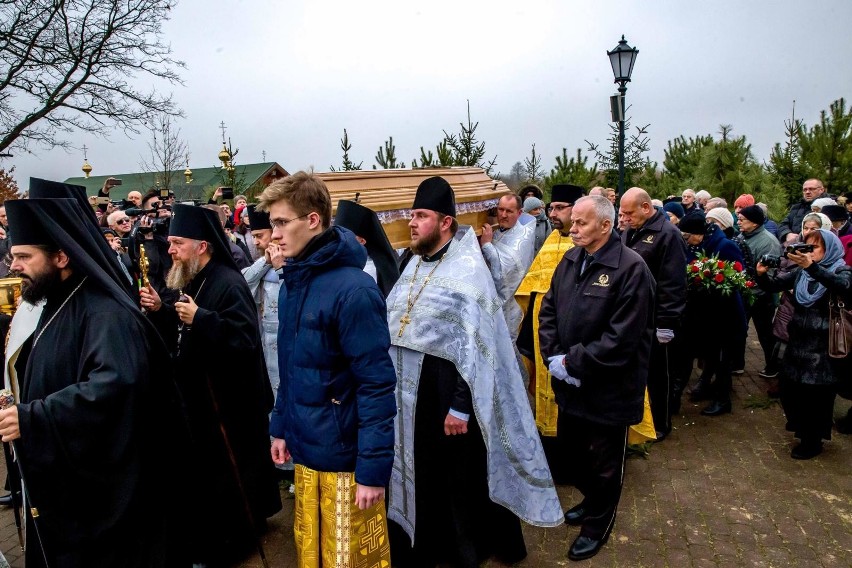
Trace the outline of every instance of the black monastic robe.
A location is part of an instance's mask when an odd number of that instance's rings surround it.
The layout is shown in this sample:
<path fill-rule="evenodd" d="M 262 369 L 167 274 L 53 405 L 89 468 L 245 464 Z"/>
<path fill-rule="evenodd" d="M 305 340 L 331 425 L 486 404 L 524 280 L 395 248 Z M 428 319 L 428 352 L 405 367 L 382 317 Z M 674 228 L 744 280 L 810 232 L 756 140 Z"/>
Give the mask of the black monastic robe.
<path fill-rule="evenodd" d="M 280 494 L 270 451 L 268 416 L 274 401 L 266 371 L 254 301 L 241 272 L 213 258 L 183 291 L 199 305 L 192 325 L 181 329 L 179 347 L 176 332 L 180 323 L 173 306 L 166 305 L 150 315 L 165 338 L 171 336 L 176 357 L 176 378 L 189 418 L 194 447 L 187 505 L 195 562 L 222 562 L 229 558 L 237 559 L 252 547 L 254 540 L 220 426 L 224 426 L 255 523 L 262 526 L 267 518 L 281 509 Z"/>
<path fill-rule="evenodd" d="M 167 426 L 162 400 L 169 395 L 158 385 L 157 366 L 167 355 L 156 350 L 155 332 L 136 314 L 88 281 L 59 309 L 83 278 L 73 275 L 51 292 L 36 331 L 17 362 L 19 376 L 23 377 L 18 407 L 21 437 L 15 444 L 29 499 L 28 507 L 38 508 L 37 533 L 28 522 L 26 566 L 42 566 L 44 553 L 51 567 L 149 567 L 166 565 L 166 518 L 171 506 L 166 500 L 166 484 L 158 464 L 170 443 L 163 441 Z"/>

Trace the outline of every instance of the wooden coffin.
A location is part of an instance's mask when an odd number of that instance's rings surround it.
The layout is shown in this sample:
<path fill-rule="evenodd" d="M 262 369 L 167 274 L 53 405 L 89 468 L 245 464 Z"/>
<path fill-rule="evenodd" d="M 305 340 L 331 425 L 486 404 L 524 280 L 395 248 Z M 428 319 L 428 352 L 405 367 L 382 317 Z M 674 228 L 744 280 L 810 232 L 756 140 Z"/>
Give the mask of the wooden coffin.
<path fill-rule="evenodd" d="M 482 225 L 488 222 L 495 223 L 494 219 L 488 217 L 488 210 L 496 207 L 499 198 L 512 192 L 502 181 L 491 179 L 483 168 L 469 167 L 435 168 L 351 171 L 317 174 L 329 188 L 335 214 L 338 201 L 343 199 L 354 200 L 376 212 L 393 247 L 398 248 L 408 247 L 410 240 L 409 221 L 411 217 L 411 208 L 417 188 L 423 180 L 433 176 L 440 176 L 447 180 L 455 194 L 458 221 L 460 225 L 472 225 L 480 234 Z"/>

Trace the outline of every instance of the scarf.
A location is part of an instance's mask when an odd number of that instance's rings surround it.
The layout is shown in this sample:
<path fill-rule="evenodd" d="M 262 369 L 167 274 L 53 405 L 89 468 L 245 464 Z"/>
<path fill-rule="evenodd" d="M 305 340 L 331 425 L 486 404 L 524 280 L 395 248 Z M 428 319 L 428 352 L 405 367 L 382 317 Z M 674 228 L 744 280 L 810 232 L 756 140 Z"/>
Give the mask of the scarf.
<path fill-rule="evenodd" d="M 826 293 L 826 287 L 817 281 L 805 270 L 801 270 L 798 275 L 795 286 L 795 294 L 796 300 L 801 306 L 810 307 Z M 817 264 L 824 269 L 833 273 L 836 269 L 845 265 L 843 247 L 838 237 L 830 231 L 823 229 L 819 229 L 823 239 L 825 248 L 825 255 Z"/>

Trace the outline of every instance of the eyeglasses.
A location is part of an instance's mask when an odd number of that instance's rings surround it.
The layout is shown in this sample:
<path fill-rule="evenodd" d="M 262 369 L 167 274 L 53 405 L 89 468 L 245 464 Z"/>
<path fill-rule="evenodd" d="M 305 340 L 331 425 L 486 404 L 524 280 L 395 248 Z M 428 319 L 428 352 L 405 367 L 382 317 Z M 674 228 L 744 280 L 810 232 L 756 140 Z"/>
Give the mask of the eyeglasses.
<path fill-rule="evenodd" d="M 296 220 L 308 217 L 312 213 L 310 213 L 291 219 L 282 219 L 270 220 L 270 225 L 274 228 L 280 229 L 285 227 L 287 224 L 292 222 Z"/>
<path fill-rule="evenodd" d="M 568 208 L 574 207 L 573 206 L 573 204 L 561 205 L 551 204 L 551 210 L 556 211 L 562 211 Z"/>
<path fill-rule="evenodd" d="M 125 218 L 117 220 L 117 223 L 129 223 L 130 221 L 130 219 L 128 218 Z"/>

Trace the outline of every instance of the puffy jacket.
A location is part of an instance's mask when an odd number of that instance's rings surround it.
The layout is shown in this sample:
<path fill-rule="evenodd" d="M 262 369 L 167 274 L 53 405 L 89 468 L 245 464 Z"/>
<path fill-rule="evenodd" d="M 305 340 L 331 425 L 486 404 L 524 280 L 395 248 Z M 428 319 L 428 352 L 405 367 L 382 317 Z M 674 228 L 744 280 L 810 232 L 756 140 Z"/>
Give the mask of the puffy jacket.
<path fill-rule="evenodd" d="M 363 271 L 367 257 L 366 250 L 348 229 L 332 227 L 310 242 L 303 253 L 283 266 L 279 306 L 278 350 L 280 383 L 270 427 L 271 436 L 284 439 L 295 463 L 322 472 L 355 472 L 356 483 L 369 486 L 386 486 L 389 480 L 393 459 L 396 375 L 389 354 L 390 341 L 384 296 L 372 278 Z"/>
<path fill-rule="evenodd" d="M 788 234 L 793 233 L 800 234 L 802 227 L 802 221 L 807 214 L 812 212 L 811 205 L 812 201 L 806 201 L 803 199 L 793 205 L 785 218 L 778 225 L 777 239 L 783 244 Z M 819 197 L 827 197 L 827 194 L 825 194 Z"/>

